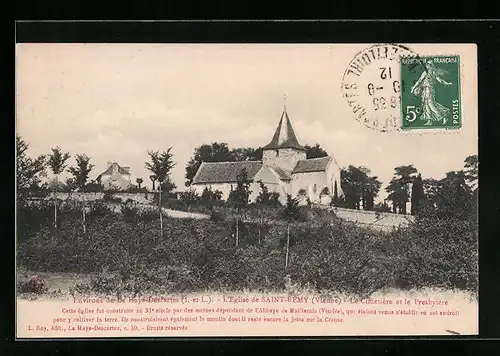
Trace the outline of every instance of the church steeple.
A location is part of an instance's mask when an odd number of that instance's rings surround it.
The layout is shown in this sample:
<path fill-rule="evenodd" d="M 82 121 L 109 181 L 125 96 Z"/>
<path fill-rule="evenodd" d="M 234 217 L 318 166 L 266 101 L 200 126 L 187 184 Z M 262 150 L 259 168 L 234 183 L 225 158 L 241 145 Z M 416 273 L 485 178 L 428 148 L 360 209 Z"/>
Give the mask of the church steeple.
<path fill-rule="evenodd" d="M 304 147 L 300 145 L 295 134 L 288 115 L 286 108 L 286 103 L 285 103 L 283 112 L 282 114 L 276 130 L 270 143 L 262 148 L 265 150 L 268 149 L 291 148 L 303 151 L 307 151 Z"/>

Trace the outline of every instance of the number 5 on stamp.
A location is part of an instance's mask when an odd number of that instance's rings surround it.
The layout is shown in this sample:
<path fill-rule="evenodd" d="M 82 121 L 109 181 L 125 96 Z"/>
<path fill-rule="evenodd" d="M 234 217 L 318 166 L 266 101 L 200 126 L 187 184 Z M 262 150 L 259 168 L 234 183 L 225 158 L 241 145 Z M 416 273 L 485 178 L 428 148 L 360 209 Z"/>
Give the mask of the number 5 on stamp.
<path fill-rule="evenodd" d="M 425 56 L 420 58 L 421 65 L 415 67 L 410 60 L 401 59 L 401 80 L 403 84 L 401 90 L 402 129 L 416 129 L 459 129 L 462 125 L 460 90 L 460 65 L 459 56 Z"/>

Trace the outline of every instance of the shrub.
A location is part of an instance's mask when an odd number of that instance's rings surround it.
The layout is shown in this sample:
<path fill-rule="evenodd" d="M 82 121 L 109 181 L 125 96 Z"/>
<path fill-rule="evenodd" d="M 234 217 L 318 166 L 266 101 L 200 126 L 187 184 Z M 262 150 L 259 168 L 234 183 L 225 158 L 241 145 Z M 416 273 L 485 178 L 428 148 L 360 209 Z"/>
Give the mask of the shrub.
<path fill-rule="evenodd" d="M 17 291 L 20 293 L 26 293 L 43 294 L 48 292 L 48 287 L 44 279 L 38 276 L 32 276 L 27 279 L 18 281 L 17 286 Z"/>
<path fill-rule="evenodd" d="M 216 223 L 219 223 L 225 221 L 226 217 L 226 216 L 222 210 L 216 209 L 212 209 L 210 213 L 210 220 Z"/>
<path fill-rule="evenodd" d="M 141 208 L 143 209 L 139 209 L 137 216 L 137 220 L 144 223 L 150 223 L 156 221 L 158 221 L 159 217 L 159 213 L 158 209 L 152 208 Z"/>
<path fill-rule="evenodd" d="M 145 187 L 138 188 L 140 187 L 136 186 L 130 186 L 130 187 L 124 190 L 123 191 L 123 192 L 130 193 L 148 193 L 148 189 Z"/>
<path fill-rule="evenodd" d="M 144 293 L 183 292 L 207 290 L 238 290 L 287 291 L 310 288 L 319 291 L 325 290 L 338 291 L 366 296 L 383 287 L 412 288 L 430 287 L 457 288 L 472 291 L 477 291 L 477 225 L 470 220 L 418 218 L 408 229 L 396 229 L 389 233 L 373 231 L 339 219 L 328 211 L 293 206 L 291 216 L 300 217 L 300 211 L 306 218 L 286 221 L 270 220 L 267 211 L 253 207 L 248 212 L 257 211 L 266 219 L 239 220 L 239 246 L 235 245 L 235 219 L 224 218 L 228 211 L 223 208 L 212 210 L 211 219 L 199 220 L 165 218 L 164 237 L 160 236 L 157 209 L 137 209 L 135 205 L 125 203 L 121 214 L 112 213 L 100 203 L 93 203 L 90 209 L 95 215 L 89 214 L 86 235 L 81 230 L 81 213 L 77 209 L 74 216 L 69 205 L 60 212 L 65 216 L 60 225 L 56 242 L 52 240 L 54 232 L 50 219 L 37 230 L 31 231 L 25 240 L 19 241 L 18 262 L 28 270 L 98 274 L 88 284 L 79 286 L 76 291 L 118 294 L 123 293 Z M 290 228 L 290 239 L 288 267 L 285 272 L 285 247 L 288 224 Z M 269 209 L 269 213 L 281 214 L 277 209 Z"/>
<path fill-rule="evenodd" d="M 89 213 L 87 214 L 87 218 L 91 220 L 94 219 L 102 217 L 110 216 L 114 215 L 110 209 L 107 204 L 97 201 L 89 203 Z"/>
<path fill-rule="evenodd" d="M 137 207 L 137 203 L 135 203 L 130 199 L 125 203 L 121 203 L 120 209 L 123 217 L 126 222 L 130 222 L 135 223 L 138 221 L 139 213 L 139 208 Z"/>
<path fill-rule="evenodd" d="M 35 234 L 41 230 L 43 226 L 47 226 L 53 222 L 54 216 L 54 208 L 50 201 L 35 201 L 31 206 L 22 205 L 18 205 L 16 211 L 16 233 L 18 242 L 22 242 L 26 240 L 31 236 Z"/>

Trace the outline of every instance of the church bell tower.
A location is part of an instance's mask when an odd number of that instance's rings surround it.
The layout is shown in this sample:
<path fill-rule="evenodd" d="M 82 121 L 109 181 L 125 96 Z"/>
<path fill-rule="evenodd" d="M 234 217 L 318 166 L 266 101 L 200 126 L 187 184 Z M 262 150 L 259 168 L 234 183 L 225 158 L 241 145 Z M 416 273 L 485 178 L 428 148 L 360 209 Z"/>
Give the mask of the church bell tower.
<path fill-rule="evenodd" d="M 295 134 L 285 106 L 276 130 L 270 143 L 263 147 L 263 163 L 266 165 L 280 168 L 287 173 L 290 174 L 295 167 L 298 161 L 306 159 L 306 149 L 300 145 Z"/>

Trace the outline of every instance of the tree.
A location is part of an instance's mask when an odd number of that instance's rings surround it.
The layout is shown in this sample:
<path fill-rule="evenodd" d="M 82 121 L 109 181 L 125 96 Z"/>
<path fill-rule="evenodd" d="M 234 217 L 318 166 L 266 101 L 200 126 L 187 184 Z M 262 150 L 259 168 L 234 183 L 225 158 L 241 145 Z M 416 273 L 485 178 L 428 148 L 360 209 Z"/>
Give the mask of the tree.
<path fill-rule="evenodd" d="M 271 193 L 269 191 L 268 187 L 261 181 L 259 181 L 260 192 L 256 199 L 256 203 L 262 206 L 263 206 L 267 205 L 271 197 Z"/>
<path fill-rule="evenodd" d="M 77 165 L 69 168 L 69 172 L 73 175 L 73 180 L 77 188 L 81 192 L 85 192 L 89 175 L 92 170 L 94 165 L 90 163 L 90 158 L 85 154 L 77 154 L 75 158 Z M 82 205 L 82 224 L 84 235 L 86 232 L 86 217 L 85 215 L 86 207 L 84 202 Z"/>
<path fill-rule="evenodd" d="M 365 180 L 362 185 L 362 191 L 363 209 L 371 211 L 374 209 L 374 201 L 378 194 L 382 184 L 379 180 L 377 176 L 367 176 Z"/>
<path fill-rule="evenodd" d="M 201 201 L 205 203 L 207 203 L 213 200 L 213 193 L 209 187 L 205 187 L 203 191 L 202 192 L 201 197 Z"/>
<path fill-rule="evenodd" d="M 138 185 L 138 188 L 141 189 L 141 184 L 143 183 L 143 179 L 141 178 L 136 178 L 136 181 Z"/>
<path fill-rule="evenodd" d="M 345 197 L 345 203 L 348 208 L 355 209 L 360 209 L 360 203 L 363 202 L 363 209 L 372 210 L 375 197 L 377 196 L 381 186 L 381 183 L 376 176 L 370 176 L 371 171 L 367 168 L 362 166 L 357 167 L 350 165 L 346 168 L 341 170 L 341 184 Z"/>
<path fill-rule="evenodd" d="M 52 171 L 55 176 L 55 189 L 53 190 L 54 194 L 54 227 L 57 234 L 57 190 L 59 175 L 66 169 L 67 165 L 67 161 L 70 157 L 69 153 L 61 151 L 63 150 L 58 146 L 55 148 L 51 148 L 52 152 L 48 158 L 48 165 Z"/>
<path fill-rule="evenodd" d="M 452 217 L 460 219 L 475 219 L 477 213 L 475 209 L 474 199 L 474 195 L 466 181 L 466 175 L 464 171 L 458 171 L 446 172 L 446 177 L 439 181 L 439 186 L 438 190 L 436 207 L 438 216 L 442 218 L 447 218 Z"/>
<path fill-rule="evenodd" d="M 407 166 L 401 166 L 395 167 L 395 172 L 393 177 L 389 183 L 385 190 L 389 193 L 387 200 L 392 201 L 393 205 L 393 213 L 399 212 L 401 214 L 406 214 L 406 205 L 410 198 L 409 186 L 413 181 L 418 170 L 412 166 L 414 165 L 409 165 Z"/>
<path fill-rule="evenodd" d="M 235 148 L 230 151 L 231 158 L 230 156 L 231 161 L 258 161 L 262 160 L 263 151 L 261 147 L 260 147 L 256 149 L 247 147 L 248 148 Z"/>
<path fill-rule="evenodd" d="M 86 185 L 85 190 L 87 192 L 102 192 L 104 189 L 104 187 L 100 184 L 94 180 L 92 180 Z"/>
<path fill-rule="evenodd" d="M 170 177 L 167 177 L 161 184 L 161 192 L 167 195 L 173 191 L 176 187 L 175 183 L 173 183 Z"/>
<path fill-rule="evenodd" d="M 75 181 L 77 187 L 81 192 L 85 191 L 85 187 L 87 183 L 90 173 L 94 167 L 94 165 L 90 163 L 90 158 L 85 154 L 77 154 L 75 158 L 76 162 L 76 166 L 69 167 L 68 171 L 71 173 Z"/>
<path fill-rule="evenodd" d="M 24 204 L 29 196 L 33 193 L 41 190 L 41 178 L 45 176 L 46 172 L 46 155 L 41 155 L 35 159 L 30 158 L 27 153 L 30 144 L 23 140 L 21 136 L 17 135 L 16 138 L 16 174 L 17 196 L 17 204 Z"/>
<path fill-rule="evenodd" d="M 423 181 L 421 175 L 422 174 L 418 174 L 416 178 L 414 179 L 412 187 L 411 196 L 411 215 L 415 215 L 419 213 L 421 209 L 422 204 L 425 197 L 424 192 L 424 188 Z"/>
<path fill-rule="evenodd" d="M 236 222 L 236 236 L 235 234 L 236 242 L 236 247 L 239 243 L 239 237 L 238 218 L 241 213 L 241 211 L 247 207 L 249 201 L 249 197 L 251 193 L 250 186 L 251 180 L 248 179 L 248 174 L 246 169 L 242 169 L 238 174 L 236 178 L 237 182 L 236 187 L 229 195 L 228 199 L 231 205 L 235 207 L 237 211 Z"/>
<path fill-rule="evenodd" d="M 149 177 L 152 182 L 152 188 L 153 192 L 155 190 L 155 186 L 156 176 L 154 175 L 150 175 Z"/>
<path fill-rule="evenodd" d="M 336 180 L 334 183 L 334 190 L 333 197 L 330 203 L 331 206 L 336 207 L 345 207 L 346 203 L 344 199 L 338 195 L 338 184 Z"/>
<path fill-rule="evenodd" d="M 317 142 L 314 146 L 305 145 L 304 147 L 306 150 L 306 155 L 307 159 L 315 158 L 319 158 L 328 156 L 328 153 L 322 148 L 320 146 Z"/>
<path fill-rule="evenodd" d="M 269 207 L 275 208 L 280 205 L 279 198 L 279 193 L 275 192 L 270 192 L 267 186 L 261 181 L 259 181 L 260 192 L 256 199 L 256 205 L 260 212 L 260 221 L 258 233 L 258 241 L 260 246 L 261 236 L 261 227 L 263 223 L 264 212 L 264 208 Z"/>
<path fill-rule="evenodd" d="M 79 188 L 75 179 L 71 177 L 67 177 L 69 178 L 66 178 L 64 185 L 60 184 L 59 187 L 61 187 L 62 191 L 70 193 L 73 192 Z"/>
<path fill-rule="evenodd" d="M 380 213 L 387 212 L 391 213 L 391 209 L 385 200 L 383 203 L 379 203 L 375 205 L 374 206 L 373 211 L 380 212 Z"/>
<path fill-rule="evenodd" d="M 263 222 L 263 215 L 264 215 L 262 211 L 264 207 L 268 205 L 271 195 L 267 186 L 261 181 L 259 181 L 260 192 L 256 199 L 256 205 L 260 212 L 259 226 L 258 233 L 258 243 L 260 246 L 261 238 L 261 229 Z"/>
<path fill-rule="evenodd" d="M 163 221 L 162 198 L 162 183 L 168 180 L 170 176 L 171 171 L 175 164 L 172 159 L 173 155 L 171 152 L 171 147 L 166 150 L 161 152 L 157 151 L 148 151 L 148 155 L 150 156 L 150 162 L 145 162 L 145 168 L 149 170 L 155 176 L 155 180 L 159 181 L 159 189 L 158 202 L 160 222 L 160 228 L 162 238 L 163 236 Z"/>
<path fill-rule="evenodd" d="M 478 179 L 478 167 L 479 163 L 478 159 L 478 155 L 471 155 L 466 158 L 464 162 L 465 163 L 464 168 L 465 177 L 466 181 L 471 187 L 474 191 L 477 187 Z"/>

